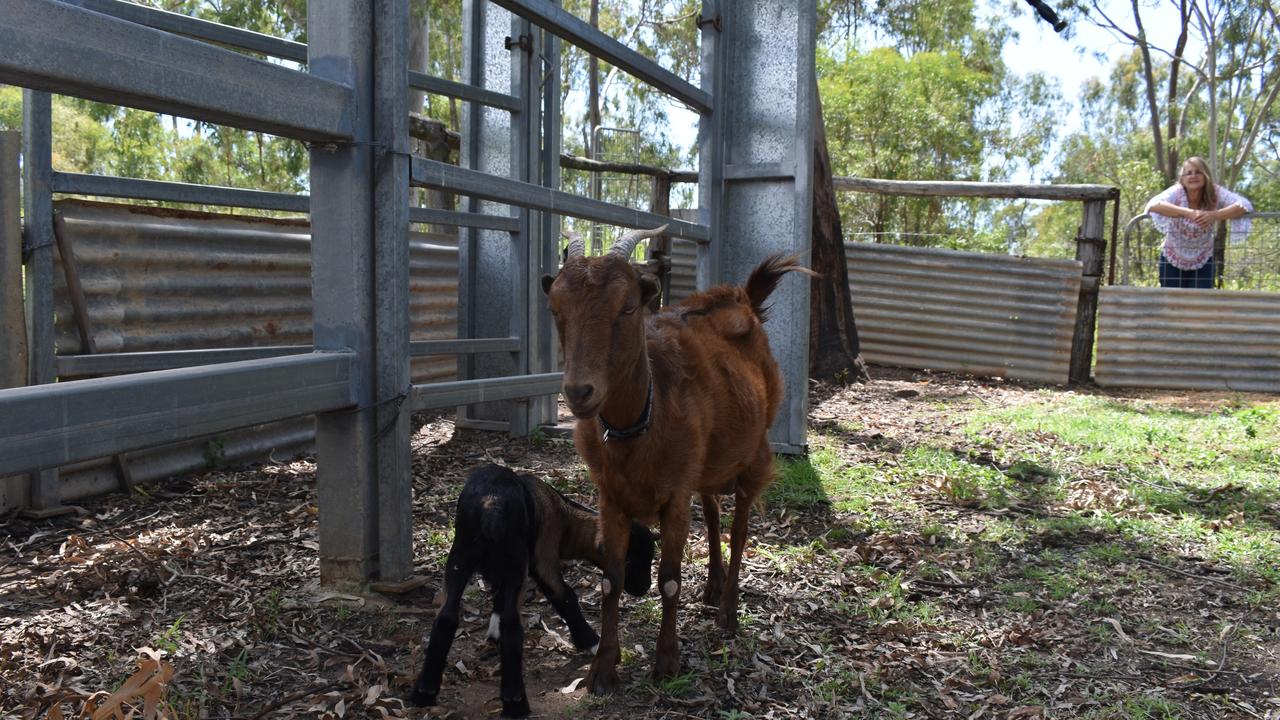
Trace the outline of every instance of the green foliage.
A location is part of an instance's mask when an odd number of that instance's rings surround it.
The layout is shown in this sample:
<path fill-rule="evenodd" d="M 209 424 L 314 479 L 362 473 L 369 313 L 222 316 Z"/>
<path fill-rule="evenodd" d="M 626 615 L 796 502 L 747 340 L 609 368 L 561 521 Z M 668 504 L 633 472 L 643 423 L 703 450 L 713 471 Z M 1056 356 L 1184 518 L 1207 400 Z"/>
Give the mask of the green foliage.
<path fill-rule="evenodd" d="M 0 130 L 11 130 L 20 131 L 22 127 L 22 90 L 17 87 L 0 85 Z"/>
<path fill-rule="evenodd" d="M 896 41 L 895 47 L 856 48 L 857 42 L 832 42 L 818 51 L 819 84 L 834 174 L 891 179 L 932 180 L 1002 180 L 1040 166 L 1056 131 L 1050 115 L 1059 98 L 1056 86 L 1041 75 L 1021 77 L 1007 71 L 999 54 L 1008 32 L 1000 25 L 978 26 L 971 2 L 956 2 L 952 13 L 931 8 L 895 14 L 882 29 Z M 1010 230 L 1026 228 L 1025 205 L 974 200 L 923 199 L 847 194 L 841 197 L 842 223 L 849 238 L 992 252 L 1011 251 Z"/>
<path fill-rule="evenodd" d="M 308 189 L 308 154 L 302 143 L 259 133 L 180 119 L 150 112 L 55 95 L 53 102 L 53 163 L 55 170 L 216 185 L 295 193 Z M 222 0 L 214 4 L 198 0 L 152 0 L 146 5 L 289 39 L 305 41 L 305 0 Z M 21 89 L 0 86 L 0 128 L 21 129 Z"/>

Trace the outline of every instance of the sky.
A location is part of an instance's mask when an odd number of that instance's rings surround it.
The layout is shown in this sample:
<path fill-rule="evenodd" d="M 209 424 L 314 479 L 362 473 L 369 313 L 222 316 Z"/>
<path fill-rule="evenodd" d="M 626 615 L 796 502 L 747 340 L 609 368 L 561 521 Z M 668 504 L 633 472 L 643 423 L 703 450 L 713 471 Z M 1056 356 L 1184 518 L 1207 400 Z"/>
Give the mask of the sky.
<path fill-rule="evenodd" d="M 1080 91 L 1089 79 L 1107 76 L 1113 63 L 1131 50 L 1131 46 L 1088 21 L 1074 21 L 1069 31 L 1073 37 L 1055 33 L 1049 24 L 1040 20 L 1035 10 L 1024 2 L 1019 2 L 1015 9 L 1008 0 L 989 0 L 986 4 L 987 14 L 1000 14 L 1018 35 L 1017 40 L 1005 46 L 1003 56 L 1007 66 L 1019 73 L 1041 72 L 1058 81 L 1063 97 L 1070 105 L 1062 114 L 1059 140 L 1081 129 L 1078 109 Z M 1144 27 L 1155 44 L 1171 46 L 1177 31 L 1179 14 L 1170 0 L 1146 0 L 1142 2 Z M 690 147 L 696 139 L 696 115 L 683 111 L 673 101 L 669 109 L 673 142 L 682 147 Z M 1132 17 L 1128 0 L 1103 0 L 1102 6 L 1114 20 L 1124 23 Z M 1187 50 L 1193 53 L 1198 49 L 1193 34 Z M 1054 0 L 1046 0 L 1052 8 L 1060 4 Z M 1024 177 L 1011 180 L 1021 182 L 1029 180 Z"/>
<path fill-rule="evenodd" d="M 1130 52 L 1131 46 L 1087 21 L 1074 21 L 1069 31 L 1074 35 L 1069 39 L 1063 34 L 1055 34 L 1048 23 L 1041 21 L 1031 6 L 1020 2 L 1022 12 L 1010 13 L 1008 3 L 1000 3 L 996 9 L 1004 15 L 1006 21 L 1019 36 L 1017 42 L 1006 45 L 1003 55 L 1006 65 L 1020 73 L 1038 71 L 1058 80 L 1064 99 L 1078 107 L 1080 90 L 1089 79 L 1106 76 L 1115 60 Z M 1179 23 L 1178 11 L 1169 1 L 1143 2 L 1143 22 L 1148 38 L 1157 45 L 1172 46 Z M 1131 22 L 1132 15 L 1127 1 L 1105 0 L 1102 4 L 1108 15 L 1118 22 Z M 1064 135 L 1079 130 L 1079 112 L 1064 113 Z M 1187 51 L 1194 56 L 1199 47 L 1193 31 Z M 1047 0 L 1050 6 L 1057 6 L 1056 0 Z"/>

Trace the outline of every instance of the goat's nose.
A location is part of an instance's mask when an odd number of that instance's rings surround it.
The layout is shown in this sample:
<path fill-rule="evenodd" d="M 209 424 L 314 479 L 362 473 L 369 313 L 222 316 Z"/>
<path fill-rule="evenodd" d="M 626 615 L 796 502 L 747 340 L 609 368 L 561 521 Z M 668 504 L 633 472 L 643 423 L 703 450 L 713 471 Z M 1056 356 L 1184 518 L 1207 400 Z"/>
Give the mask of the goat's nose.
<path fill-rule="evenodd" d="M 563 391 L 567 402 L 571 405 L 581 405 L 587 403 L 592 399 L 594 392 L 594 386 L 591 384 L 564 384 Z"/>

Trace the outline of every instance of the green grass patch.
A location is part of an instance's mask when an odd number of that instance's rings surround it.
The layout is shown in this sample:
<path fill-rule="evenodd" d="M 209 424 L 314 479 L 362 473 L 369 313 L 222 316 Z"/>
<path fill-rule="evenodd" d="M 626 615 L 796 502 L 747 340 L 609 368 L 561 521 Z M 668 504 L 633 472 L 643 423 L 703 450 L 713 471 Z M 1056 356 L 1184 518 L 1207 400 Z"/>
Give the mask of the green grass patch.
<path fill-rule="evenodd" d="M 959 457 L 950 451 L 931 447 L 914 447 L 902 454 L 899 465 L 891 472 L 899 481 L 912 486 L 926 486 L 934 488 L 941 494 L 955 504 L 968 507 L 1007 507 L 1013 498 L 1012 479 L 996 468 Z"/>
<path fill-rule="evenodd" d="M 837 441 L 819 436 L 813 439 L 809 456 L 804 458 L 778 458 L 778 477 L 765 493 L 765 501 L 771 507 L 783 507 L 793 509 L 809 509 L 826 505 L 841 513 L 853 512 L 864 513 L 870 511 L 876 502 L 886 500 L 899 492 L 884 477 L 877 467 L 870 465 L 851 465 L 844 462 L 834 448 Z"/>
<path fill-rule="evenodd" d="M 1034 402 L 1008 408 L 976 408 L 966 419 L 966 434 L 975 445 L 1004 455 L 1000 467 L 965 467 L 965 461 L 939 450 L 913 449 L 915 471 L 958 504 L 992 506 L 1028 500 L 1027 487 L 1038 487 L 1036 498 L 1076 500 L 1073 491 L 1097 506 L 1079 509 L 1037 529 L 1051 546 L 1054 532 L 1066 540 L 1085 532 L 1112 536 L 1109 542 L 1135 544 L 1155 552 L 1185 553 L 1186 547 L 1246 574 L 1271 573 L 1280 565 L 1280 448 L 1280 403 L 1249 404 L 1236 400 L 1198 411 L 1097 396 L 1045 392 Z M 1092 546 L 1101 561 L 1116 562 L 1132 552 L 1131 547 Z"/>

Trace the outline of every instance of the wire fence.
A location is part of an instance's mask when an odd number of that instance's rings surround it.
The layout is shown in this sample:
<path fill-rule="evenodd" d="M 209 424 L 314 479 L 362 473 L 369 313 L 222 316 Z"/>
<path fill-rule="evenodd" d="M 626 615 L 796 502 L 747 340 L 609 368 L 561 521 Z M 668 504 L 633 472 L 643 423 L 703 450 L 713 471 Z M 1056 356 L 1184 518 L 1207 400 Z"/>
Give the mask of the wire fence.
<path fill-rule="evenodd" d="M 1233 239 L 1220 228 L 1217 256 L 1220 260 L 1220 271 L 1216 286 L 1227 290 L 1280 291 L 1280 212 L 1261 212 L 1252 214 L 1253 223 L 1249 233 L 1242 238 Z M 1139 215 L 1130 220 L 1126 226 L 1120 243 L 1116 250 L 1115 283 L 1122 285 L 1145 287 L 1159 287 L 1158 264 L 1163 237 L 1153 226 L 1148 215 Z"/>

